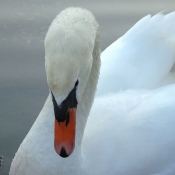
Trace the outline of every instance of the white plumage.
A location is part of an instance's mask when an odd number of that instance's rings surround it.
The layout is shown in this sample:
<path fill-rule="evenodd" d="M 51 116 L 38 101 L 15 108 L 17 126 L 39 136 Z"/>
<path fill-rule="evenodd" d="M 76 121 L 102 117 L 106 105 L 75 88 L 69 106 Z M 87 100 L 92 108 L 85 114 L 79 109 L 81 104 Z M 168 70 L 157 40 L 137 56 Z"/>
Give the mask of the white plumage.
<path fill-rule="evenodd" d="M 100 87 L 97 92 L 98 94 L 111 91 L 116 92 L 117 89 L 124 90 L 132 88 L 143 88 L 149 89 L 158 87 L 166 83 L 175 83 L 175 74 L 170 72 L 175 60 L 175 51 L 174 47 L 175 37 L 174 29 L 175 25 L 174 21 L 175 12 L 166 15 L 158 14 L 152 17 L 149 15 L 145 17 L 138 22 L 123 36 L 109 46 L 102 54 L 102 64 L 100 78 L 103 79 L 100 83 Z M 109 86 L 103 86 L 107 81 Z M 109 77 L 114 80 L 109 82 Z M 109 90 L 105 88 L 110 87 Z"/>
<path fill-rule="evenodd" d="M 49 88 L 53 91 L 58 104 L 64 100 L 73 87 L 77 79 L 79 80 L 76 97 L 78 101 L 75 151 L 69 157 L 64 159 L 60 157 L 55 153 L 53 143 L 53 132 L 54 112 L 50 94 L 43 108 L 31 129 L 19 148 L 12 163 L 10 171 L 10 175 L 29 175 L 33 174 L 38 175 L 106 175 L 174 175 L 175 173 L 175 105 L 175 83 L 174 73 L 170 72 L 173 66 L 175 59 L 175 12 L 166 15 L 158 14 L 152 17 L 148 15 L 142 19 L 123 36 L 106 49 L 102 54 L 102 59 L 100 75 L 95 101 L 91 109 L 99 73 L 100 63 L 100 55 L 98 25 L 90 12 L 80 8 L 68 8 L 56 17 L 48 31 L 45 42 L 46 54 L 46 71 Z"/>

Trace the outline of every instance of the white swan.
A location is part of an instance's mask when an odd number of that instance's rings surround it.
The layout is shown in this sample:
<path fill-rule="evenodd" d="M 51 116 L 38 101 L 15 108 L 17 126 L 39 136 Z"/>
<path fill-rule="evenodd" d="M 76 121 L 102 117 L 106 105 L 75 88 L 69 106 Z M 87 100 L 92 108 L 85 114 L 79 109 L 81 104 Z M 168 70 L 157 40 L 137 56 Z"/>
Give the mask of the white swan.
<path fill-rule="evenodd" d="M 173 74 L 170 71 L 173 65 L 175 58 L 175 13 L 166 15 L 158 14 L 153 17 L 148 16 L 139 21 L 136 25 L 123 36 L 109 47 L 102 55 L 102 69 L 97 91 L 97 95 L 90 114 L 89 114 L 94 97 L 100 66 L 100 49 L 98 25 L 93 16 L 89 11 L 79 8 L 68 8 L 60 13 L 54 20 L 51 25 L 46 36 L 45 43 L 45 60 L 47 79 L 50 91 L 50 93 L 40 114 L 26 137 L 20 146 L 11 165 L 10 175 L 92 175 L 174 175 L 175 171 L 175 89 Z M 89 115 L 87 125 L 86 121 Z"/>

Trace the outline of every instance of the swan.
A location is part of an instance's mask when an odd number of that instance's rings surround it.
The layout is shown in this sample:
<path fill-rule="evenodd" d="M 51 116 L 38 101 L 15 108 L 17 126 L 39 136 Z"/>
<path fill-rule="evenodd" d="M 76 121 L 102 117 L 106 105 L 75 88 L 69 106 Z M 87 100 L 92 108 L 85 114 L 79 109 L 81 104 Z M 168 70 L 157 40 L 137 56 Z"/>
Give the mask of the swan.
<path fill-rule="evenodd" d="M 166 15 L 158 14 L 152 17 L 148 15 L 135 24 L 127 33 L 116 41 L 103 52 L 100 59 L 100 41 L 99 26 L 91 12 L 85 9 L 72 7 L 64 10 L 54 19 L 46 34 L 45 43 L 45 65 L 48 85 L 49 87 L 49 94 L 44 106 L 32 127 L 20 146 L 12 162 L 9 175 L 69 175 L 67 174 L 77 175 L 174 175 L 175 171 L 175 106 L 175 77 L 172 69 L 175 59 L 175 25 L 174 21 L 175 17 L 175 12 Z M 97 88 L 97 95 L 94 94 Z"/>

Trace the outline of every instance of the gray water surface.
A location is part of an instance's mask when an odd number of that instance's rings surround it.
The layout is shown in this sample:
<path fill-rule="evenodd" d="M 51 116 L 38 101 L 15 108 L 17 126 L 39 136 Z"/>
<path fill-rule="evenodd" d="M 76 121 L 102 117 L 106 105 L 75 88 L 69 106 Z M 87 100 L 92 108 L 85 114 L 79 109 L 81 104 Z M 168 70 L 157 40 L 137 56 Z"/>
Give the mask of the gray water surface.
<path fill-rule="evenodd" d="M 6 175 L 8 174 L 11 162 L 20 144 L 38 115 L 43 105 L 48 94 L 48 89 L 46 81 L 44 66 L 44 47 L 43 42 L 48 28 L 52 20 L 59 12 L 67 7 L 74 6 L 83 7 L 92 11 L 100 25 L 101 35 L 101 45 L 103 50 L 114 41 L 121 36 L 141 18 L 148 14 L 155 14 L 162 11 L 167 10 L 166 13 L 175 10 L 175 0 L 149 0 L 145 1 L 141 0 L 95 0 L 82 1 L 80 0 L 67 0 L 61 1 L 57 0 L 32 0 L 28 1 L 18 0 L 14 1 L 10 0 L 0 0 L 0 155 L 4 156 L 3 166 L 0 167 L 0 175 Z"/>

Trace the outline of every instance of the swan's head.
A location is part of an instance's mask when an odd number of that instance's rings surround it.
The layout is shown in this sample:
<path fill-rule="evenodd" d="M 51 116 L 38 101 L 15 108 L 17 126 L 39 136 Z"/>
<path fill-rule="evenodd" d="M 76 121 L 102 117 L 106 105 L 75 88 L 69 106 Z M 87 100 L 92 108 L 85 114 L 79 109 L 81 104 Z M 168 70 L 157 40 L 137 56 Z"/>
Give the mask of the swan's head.
<path fill-rule="evenodd" d="M 75 143 L 76 119 L 76 112 L 77 106 L 81 100 L 87 84 L 90 75 L 93 62 L 93 53 L 97 30 L 98 26 L 92 14 L 88 11 L 78 8 L 69 8 L 60 13 L 54 20 L 51 25 L 46 35 L 45 42 L 45 63 L 47 79 L 52 98 L 55 117 L 55 121 L 54 144 L 55 150 L 60 156 L 65 157 L 69 156 L 73 152 Z"/>

